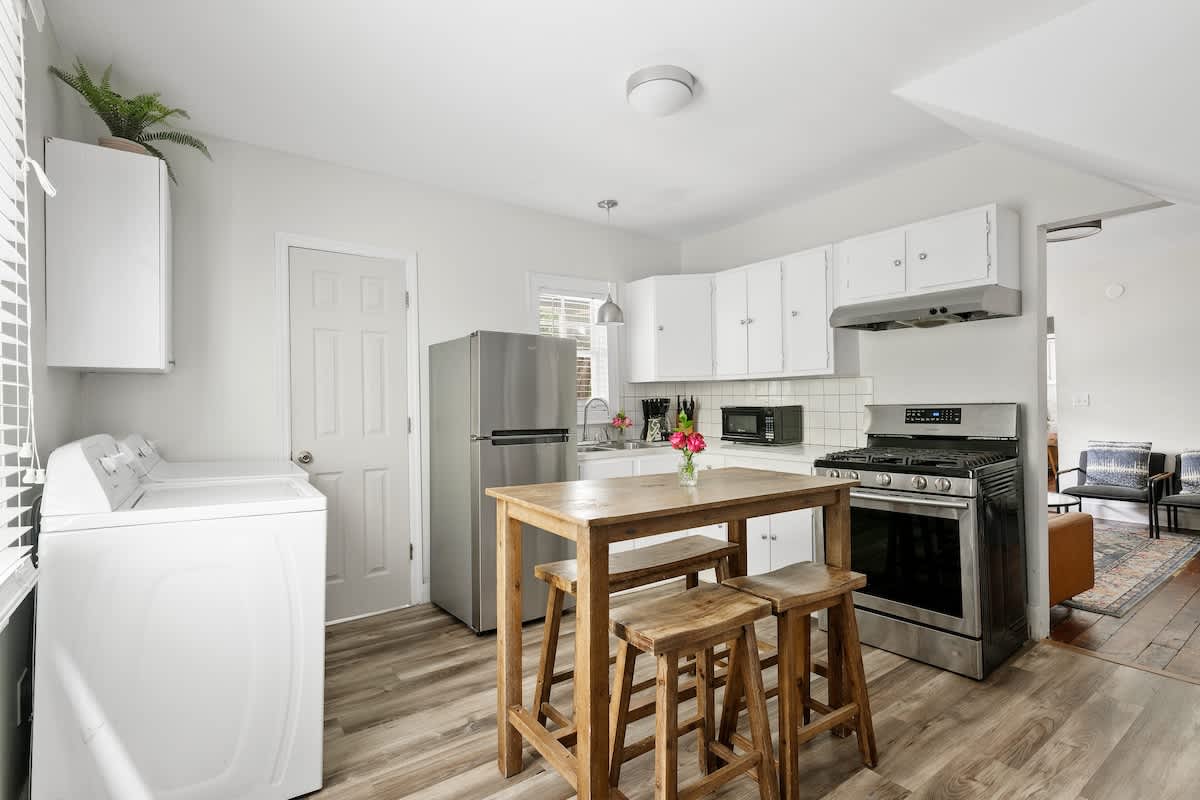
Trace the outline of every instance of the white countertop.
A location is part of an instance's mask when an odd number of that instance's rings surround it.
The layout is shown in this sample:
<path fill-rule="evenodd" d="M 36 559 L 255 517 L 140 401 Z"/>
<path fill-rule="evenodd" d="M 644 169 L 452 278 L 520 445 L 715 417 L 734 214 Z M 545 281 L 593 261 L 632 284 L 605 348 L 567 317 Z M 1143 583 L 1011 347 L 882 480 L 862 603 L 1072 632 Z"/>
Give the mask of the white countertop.
<path fill-rule="evenodd" d="M 774 446 L 739 444 L 711 440 L 704 454 L 753 458 L 778 459 L 810 463 L 834 450 L 845 449 L 826 445 L 798 445 Z M 578 462 L 583 462 L 621 458 L 637 458 L 654 455 L 677 454 L 666 442 L 660 445 L 629 450 L 605 450 L 578 453 Z"/>

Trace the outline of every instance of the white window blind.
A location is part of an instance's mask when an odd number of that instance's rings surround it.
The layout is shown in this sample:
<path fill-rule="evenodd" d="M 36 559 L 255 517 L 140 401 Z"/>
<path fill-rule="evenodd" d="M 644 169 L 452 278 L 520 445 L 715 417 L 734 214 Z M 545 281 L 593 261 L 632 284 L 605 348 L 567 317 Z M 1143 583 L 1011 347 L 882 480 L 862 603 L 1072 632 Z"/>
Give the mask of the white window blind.
<path fill-rule="evenodd" d="M 607 329 L 593 324 L 602 298 L 578 294 L 570 294 L 542 289 L 538 295 L 538 330 L 540 334 L 572 339 L 576 342 L 576 399 L 583 403 L 595 396 L 607 398 L 609 393 L 609 369 Z"/>
<path fill-rule="evenodd" d="M 27 138 L 25 117 L 24 64 L 22 18 L 23 0 L 0 0 L 0 499 L 4 499 L 0 515 L 0 581 L 18 568 L 27 548 L 11 548 L 30 530 L 29 499 L 35 484 L 43 481 L 32 432 L 31 347 L 27 221 L 27 171 L 33 166 L 26 153 Z M 34 168 L 41 179 L 40 168 Z"/>

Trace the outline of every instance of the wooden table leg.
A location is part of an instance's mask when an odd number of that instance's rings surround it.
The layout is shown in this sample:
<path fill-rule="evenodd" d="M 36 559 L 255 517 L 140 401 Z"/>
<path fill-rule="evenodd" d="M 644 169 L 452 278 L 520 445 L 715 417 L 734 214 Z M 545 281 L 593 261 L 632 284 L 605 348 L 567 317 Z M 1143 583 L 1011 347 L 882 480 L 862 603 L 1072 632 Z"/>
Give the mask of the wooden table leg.
<path fill-rule="evenodd" d="M 781 795 L 785 800 L 798 800 L 800 788 L 797 735 L 801 721 L 803 705 L 801 691 L 796 681 L 802 668 L 798 661 L 802 651 L 797 640 L 800 633 L 800 618 L 805 615 L 792 610 L 777 617 L 779 752 Z"/>
<path fill-rule="evenodd" d="M 609 654 L 609 601 L 608 544 L 606 535 L 593 535 L 588 528 L 579 528 L 576 539 L 578 578 L 576 620 L 574 685 L 575 689 L 575 720 L 577 728 L 576 752 L 578 773 L 576 788 L 579 800 L 608 800 L 609 794 Z"/>
<path fill-rule="evenodd" d="M 522 524 L 508 517 L 508 503 L 498 500 L 496 509 L 497 575 L 497 700 L 498 764 L 501 773 L 508 778 L 520 772 L 523 768 L 521 735 L 509 720 L 508 709 L 522 705 L 522 606 L 521 589 L 522 567 Z"/>
<path fill-rule="evenodd" d="M 826 563 L 833 566 L 849 569 L 851 565 L 849 490 L 840 490 L 838 494 L 838 501 L 834 504 L 823 507 Z M 832 623 L 828 626 L 828 640 L 827 651 L 829 704 L 832 709 L 845 705 L 847 680 L 844 662 L 835 627 Z M 850 736 L 851 728 L 840 726 L 833 731 L 839 737 Z"/>
<path fill-rule="evenodd" d="M 727 521 L 727 541 L 737 544 L 739 549 L 737 557 L 732 566 L 732 577 L 745 576 L 748 568 L 747 537 L 747 519 L 740 519 Z"/>

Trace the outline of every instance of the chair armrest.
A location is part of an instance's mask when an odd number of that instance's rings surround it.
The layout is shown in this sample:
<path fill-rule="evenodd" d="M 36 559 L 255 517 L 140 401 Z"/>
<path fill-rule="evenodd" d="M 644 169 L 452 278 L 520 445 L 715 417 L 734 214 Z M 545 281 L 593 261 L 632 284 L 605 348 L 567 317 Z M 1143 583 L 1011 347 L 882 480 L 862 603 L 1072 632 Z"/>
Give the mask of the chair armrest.
<path fill-rule="evenodd" d="M 1078 471 L 1086 476 L 1086 471 L 1079 467 L 1069 468 L 1070 469 L 1059 470 L 1056 474 L 1059 476 L 1073 472 Z"/>
<path fill-rule="evenodd" d="M 1160 484 L 1171 482 L 1174 477 L 1174 472 L 1163 472 L 1152 476 L 1148 480 L 1148 491 L 1151 492 L 1156 499 L 1162 496 L 1163 492 Z"/>

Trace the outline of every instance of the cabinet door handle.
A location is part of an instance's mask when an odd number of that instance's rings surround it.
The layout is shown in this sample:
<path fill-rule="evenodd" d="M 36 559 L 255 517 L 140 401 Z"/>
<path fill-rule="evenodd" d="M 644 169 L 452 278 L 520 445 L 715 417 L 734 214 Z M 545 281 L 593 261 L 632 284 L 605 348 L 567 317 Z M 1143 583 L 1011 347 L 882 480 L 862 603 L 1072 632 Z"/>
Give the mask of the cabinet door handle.
<path fill-rule="evenodd" d="M 664 331 L 664 326 L 660 325 L 656 327 L 659 332 Z"/>
<path fill-rule="evenodd" d="M 900 267 L 902 264 L 902 260 L 900 259 L 895 259 L 892 264 L 896 267 Z"/>
<path fill-rule="evenodd" d="M 800 313 L 796 310 L 792 310 L 791 312 L 791 316 L 794 317 L 798 317 Z"/>
<path fill-rule="evenodd" d="M 740 325 L 746 325 L 748 321 L 747 319 L 742 319 L 738 321 Z"/>
<path fill-rule="evenodd" d="M 746 324 L 752 324 L 754 320 L 752 318 L 748 318 L 745 320 Z"/>
<path fill-rule="evenodd" d="M 772 541 L 776 541 L 778 538 L 776 534 L 772 534 L 771 533 L 770 538 Z"/>
<path fill-rule="evenodd" d="M 920 260 L 926 260 L 928 256 L 928 254 L 924 252 L 920 252 L 918 256 Z"/>
<path fill-rule="evenodd" d="M 765 533 L 761 537 L 762 540 L 766 541 L 768 537 Z"/>

